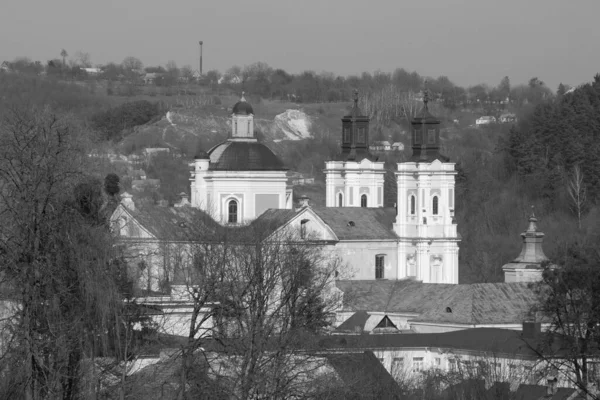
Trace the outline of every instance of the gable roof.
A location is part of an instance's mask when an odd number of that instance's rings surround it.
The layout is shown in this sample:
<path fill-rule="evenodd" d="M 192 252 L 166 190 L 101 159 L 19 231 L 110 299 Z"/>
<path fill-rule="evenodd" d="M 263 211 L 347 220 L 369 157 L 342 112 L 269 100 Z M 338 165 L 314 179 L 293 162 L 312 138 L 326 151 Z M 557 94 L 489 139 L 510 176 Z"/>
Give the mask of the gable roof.
<path fill-rule="evenodd" d="M 179 207 L 166 207 L 138 202 L 133 210 L 121 205 L 119 207 L 134 218 L 136 221 L 157 239 L 161 240 L 178 241 L 192 241 L 202 235 L 206 235 L 207 230 L 211 231 L 217 229 L 218 225 L 209 215 L 202 211 L 191 206 Z"/>
<path fill-rule="evenodd" d="M 484 283 L 460 285 L 448 284 L 431 284 L 410 280 L 387 281 L 382 279 L 373 281 L 337 281 L 336 286 L 344 292 L 344 309 L 391 313 L 408 313 L 421 314 L 413 322 L 436 322 L 460 324 L 477 324 L 522 323 L 538 300 L 535 294 L 526 283 Z"/>
<path fill-rule="evenodd" d="M 264 212 L 253 221 L 252 220 L 251 225 L 262 228 L 267 236 L 273 233 L 290 222 L 295 217 L 299 214 L 302 210 L 297 211 L 293 209 L 268 209 Z"/>
<path fill-rule="evenodd" d="M 397 211 L 393 208 L 374 208 L 352 207 L 312 207 L 312 209 L 333 231 L 339 240 L 377 240 L 396 239 L 397 235 L 394 232 L 392 227 Z"/>

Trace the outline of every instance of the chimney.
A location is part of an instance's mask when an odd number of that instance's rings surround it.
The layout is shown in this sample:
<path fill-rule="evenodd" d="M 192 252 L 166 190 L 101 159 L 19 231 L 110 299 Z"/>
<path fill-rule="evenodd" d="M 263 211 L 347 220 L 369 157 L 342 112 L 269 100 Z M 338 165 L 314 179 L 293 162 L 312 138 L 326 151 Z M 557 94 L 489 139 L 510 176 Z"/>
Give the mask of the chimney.
<path fill-rule="evenodd" d="M 529 320 L 527 320 L 522 322 L 522 337 L 526 339 L 536 339 L 539 335 L 541 332 L 541 324 L 542 323 Z"/>
<path fill-rule="evenodd" d="M 129 210 L 134 211 L 135 211 L 135 204 L 132 198 L 132 195 L 126 192 L 124 192 L 121 196 L 121 204 Z"/>
<path fill-rule="evenodd" d="M 299 198 L 298 203 L 298 208 L 295 210 L 297 211 L 310 206 L 309 202 L 309 198 L 305 195 L 303 195 Z"/>
<path fill-rule="evenodd" d="M 186 192 L 181 192 L 180 195 L 181 199 L 179 203 L 178 203 L 173 206 L 177 207 L 190 206 L 189 197 Z"/>

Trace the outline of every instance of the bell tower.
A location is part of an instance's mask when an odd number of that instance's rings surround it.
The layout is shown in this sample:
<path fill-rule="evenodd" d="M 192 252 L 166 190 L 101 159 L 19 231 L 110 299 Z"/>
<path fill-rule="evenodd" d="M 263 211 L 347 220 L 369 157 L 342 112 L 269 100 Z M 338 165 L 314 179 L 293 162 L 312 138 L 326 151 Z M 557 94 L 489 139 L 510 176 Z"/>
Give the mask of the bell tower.
<path fill-rule="evenodd" d="M 440 153 L 440 121 L 429 112 L 429 92 L 425 90 L 423 96 L 423 107 L 419 114 L 411 121 L 411 134 L 412 156 L 409 162 L 399 163 L 396 174 L 397 184 L 397 214 L 393 229 L 399 237 L 398 260 L 398 278 L 413 277 L 426 283 L 458 283 L 458 244 L 460 240 L 454 215 L 455 200 L 454 196 L 455 186 L 455 164 L 450 162 L 448 158 Z"/>
<path fill-rule="evenodd" d="M 341 152 L 335 161 L 327 161 L 325 166 L 326 184 L 326 207 L 383 207 L 384 167 L 384 163 L 369 153 L 369 117 L 363 114 L 358 105 L 359 98 L 358 91 L 354 89 L 353 96 L 354 104 L 349 115 L 343 116 L 342 121 Z"/>

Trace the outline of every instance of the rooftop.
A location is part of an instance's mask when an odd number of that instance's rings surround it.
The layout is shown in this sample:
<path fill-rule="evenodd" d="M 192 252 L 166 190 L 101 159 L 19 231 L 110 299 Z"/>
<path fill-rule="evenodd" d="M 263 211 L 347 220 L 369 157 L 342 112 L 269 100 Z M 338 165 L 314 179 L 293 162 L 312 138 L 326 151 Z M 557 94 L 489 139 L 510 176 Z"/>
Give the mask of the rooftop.
<path fill-rule="evenodd" d="M 483 283 L 462 285 L 446 284 L 432 284 L 411 280 L 399 280 L 395 281 L 379 280 L 359 281 L 355 280 L 337 281 L 337 287 L 344 292 L 344 310 L 392 313 L 419 314 L 413 322 L 438 322 L 469 325 L 521 323 L 530 313 L 537 300 L 535 293 L 529 288 L 527 283 Z"/>

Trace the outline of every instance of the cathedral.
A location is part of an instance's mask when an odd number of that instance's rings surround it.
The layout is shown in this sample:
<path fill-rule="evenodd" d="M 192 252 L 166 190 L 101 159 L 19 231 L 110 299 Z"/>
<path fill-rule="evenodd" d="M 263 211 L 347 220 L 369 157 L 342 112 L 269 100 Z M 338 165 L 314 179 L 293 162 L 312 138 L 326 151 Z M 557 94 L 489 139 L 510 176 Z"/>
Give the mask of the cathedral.
<path fill-rule="evenodd" d="M 243 97 L 231 109 L 231 129 L 227 140 L 206 151 L 199 151 L 192 164 L 190 198 L 183 192 L 181 202 L 173 207 L 137 204 L 129 194 L 124 194 L 122 202 L 112 215 L 111 221 L 118 235 L 132 247 L 142 249 L 163 242 L 185 242 L 200 228 L 191 222 L 194 215 L 201 212 L 216 223 L 233 228 L 257 221 L 277 221 L 279 229 L 297 231 L 300 237 L 318 241 L 339 258 L 342 269 L 336 284 L 346 300 L 337 313 L 338 329 L 373 330 L 385 319 L 398 330 L 407 329 L 417 332 L 439 332 L 480 326 L 519 329 L 535 299 L 526 283 L 540 278 L 545 256 L 542 249 L 543 233 L 538 231 L 534 214 L 523 236 L 523 248 L 518 258 L 504 266 L 506 283 L 459 285 L 458 251 L 461 238 L 454 215 L 455 203 L 455 164 L 440 152 L 440 120 L 429 112 L 428 92 L 424 93 L 422 110 L 411 122 L 411 158 L 406 162 L 398 163 L 394 171 L 397 188 L 396 208 L 384 208 L 384 162 L 369 152 L 369 119 L 358 106 L 358 94 L 355 90 L 351 112 L 341 120 L 341 148 L 337 157 L 325 163 L 326 206 L 311 205 L 308 198 L 301 198 L 299 204 L 293 204 L 293 189 L 288 183 L 286 167 L 282 160 L 257 138 L 254 128 L 254 109 Z M 140 285 L 151 291 L 162 291 L 164 280 L 173 282 L 156 257 L 148 255 L 139 278 Z"/>

